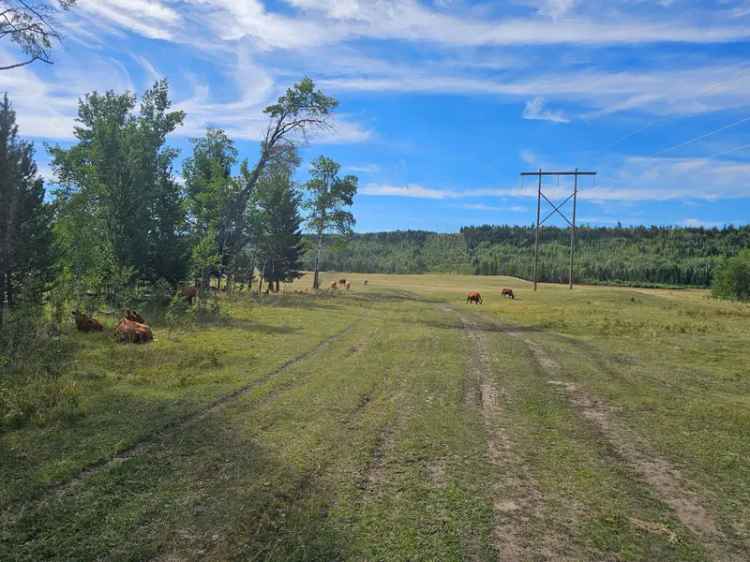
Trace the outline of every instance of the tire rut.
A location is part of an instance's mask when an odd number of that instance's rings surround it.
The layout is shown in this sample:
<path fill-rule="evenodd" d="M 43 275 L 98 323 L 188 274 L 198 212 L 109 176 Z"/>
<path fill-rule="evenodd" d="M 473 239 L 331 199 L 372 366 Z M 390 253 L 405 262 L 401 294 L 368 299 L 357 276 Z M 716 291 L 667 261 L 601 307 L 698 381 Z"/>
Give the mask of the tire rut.
<path fill-rule="evenodd" d="M 25 500 L 22 512 L 28 510 L 31 503 L 43 502 L 53 492 L 60 498 L 70 493 L 87 480 L 99 473 L 108 470 L 118 464 L 147 453 L 162 440 L 174 433 L 189 426 L 221 408 L 228 403 L 238 399 L 252 390 L 320 352 L 347 333 L 363 319 L 358 319 L 339 331 L 324 339 L 311 349 L 296 355 L 257 379 L 245 384 L 231 392 L 215 399 L 205 406 L 188 414 L 180 416 L 143 436 L 136 442 L 108 456 L 83 466 L 76 474 L 65 480 L 51 484 L 29 499 Z M 13 505 L 5 513 L 11 522 L 16 519 L 11 513 Z"/>
<path fill-rule="evenodd" d="M 502 401 L 506 391 L 493 382 L 491 361 L 485 336 L 477 323 L 473 319 L 458 313 L 466 335 L 471 344 L 471 352 L 467 374 L 468 383 L 464 388 L 473 389 L 465 399 L 466 406 L 473 406 L 478 402 L 487 437 L 488 460 L 496 467 L 499 480 L 493 489 L 493 507 L 495 515 L 495 525 L 492 539 L 500 559 L 506 561 L 527 560 L 538 557 L 537 549 L 530 543 L 527 528 L 530 522 L 541 517 L 544 499 L 535 481 L 513 450 L 512 442 L 502 422 Z M 549 559 L 559 560 L 563 558 L 549 551 Z M 545 551 L 549 542 L 545 541 Z"/>
<path fill-rule="evenodd" d="M 697 536 L 710 555 L 718 560 L 741 560 L 738 556 L 726 548 L 726 537 L 718 528 L 716 517 L 710 511 L 705 498 L 710 496 L 709 492 L 696 493 L 701 487 L 690 481 L 668 460 L 661 457 L 639 436 L 620 421 L 606 401 L 592 396 L 580 386 L 573 383 L 559 380 L 562 370 L 558 362 L 548 354 L 542 345 L 528 338 L 526 333 L 493 323 L 502 328 L 510 336 L 521 339 L 545 374 L 551 378 L 547 383 L 564 389 L 571 404 L 577 413 L 593 425 L 618 454 L 636 473 L 642 482 L 648 485 L 662 502 L 670 507 L 680 522 Z"/>

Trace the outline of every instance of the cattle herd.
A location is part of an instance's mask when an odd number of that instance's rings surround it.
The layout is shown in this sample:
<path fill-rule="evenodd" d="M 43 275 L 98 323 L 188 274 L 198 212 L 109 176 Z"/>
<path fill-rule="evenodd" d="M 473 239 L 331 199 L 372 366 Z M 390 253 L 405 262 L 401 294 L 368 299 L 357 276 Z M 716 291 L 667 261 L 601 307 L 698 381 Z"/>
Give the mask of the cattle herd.
<path fill-rule="evenodd" d="M 126 309 L 115 328 L 115 336 L 118 341 L 129 343 L 147 343 L 153 340 L 153 332 L 142 316 L 134 310 Z M 72 312 L 77 329 L 82 332 L 100 332 L 104 329 L 102 324 L 91 316 L 77 310 Z M 198 295 L 198 289 L 194 287 L 182 287 L 179 293 L 191 306 Z M 483 301 L 480 291 L 468 291 L 466 303 L 481 305 Z M 351 290 L 351 282 L 346 279 L 340 279 L 331 283 L 330 288 L 334 290 L 340 287 Z M 506 298 L 515 299 L 514 291 L 509 288 L 503 288 L 500 295 Z M 364 285 L 368 284 L 368 280 L 364 280 Z"/>
<path fill-rule="evenodd" d="M 477 291 L 468 291 L 466 302 L 472 304 L 476 304 L 478 305 L 484 303 L 481 294 Z M 513 290 L 509 288 L 503 288 L 501 291 L 501 296 L 514 300 L 515 296 Z"/>

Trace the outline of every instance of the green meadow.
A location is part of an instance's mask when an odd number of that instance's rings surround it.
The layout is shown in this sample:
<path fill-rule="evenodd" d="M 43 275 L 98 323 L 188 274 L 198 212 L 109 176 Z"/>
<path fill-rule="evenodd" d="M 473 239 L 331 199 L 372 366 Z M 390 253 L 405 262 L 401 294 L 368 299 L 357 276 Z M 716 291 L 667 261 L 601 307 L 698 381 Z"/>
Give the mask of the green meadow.
<path fill-rule="evenodd" d="M 447 275 L 379 275 L 323 273 L 323 288 L 344 277 L 353 288 L 311 292 L 309 274 L 276 295 L 218 294 L 214 313 L 188 323 L 175 322 L 157 311 L 144 311 L 154 330 L 155 342 L 141 346 L 116 343 L 111 332 L 114 319 L 101 314 L 105 332 L 82 334 L 69 327 L 26 370 L 0 380 L 0 561 L 66 560 L 746 560 L 750 545 L 750 329 L 750 306 L 711 298 L 707 291 L 541 285 L 538 290 L 515 278 Z M 466 304 L 469 289 L 482 292 L 482 305 Z M 515 300 L 500 296 L 503 287 L 513 288 Z"/>

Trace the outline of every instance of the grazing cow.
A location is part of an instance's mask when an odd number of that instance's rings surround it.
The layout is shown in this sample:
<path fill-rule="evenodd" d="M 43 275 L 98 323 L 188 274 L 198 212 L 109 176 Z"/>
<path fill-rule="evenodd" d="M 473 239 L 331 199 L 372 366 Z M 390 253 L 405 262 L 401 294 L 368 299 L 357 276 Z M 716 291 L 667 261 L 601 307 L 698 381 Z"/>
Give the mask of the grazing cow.
<path fill-rule="evenodd" d="M 129 320 L 142 324 L 146 323 L 144 319 L 140 314 L 135 311 L 127 308 L 124 312 L 124 317 Z"/>
<path fill-rule="evenodd" d="M 73 311 L 71 314 L 73 315 L 77 329 L 82 332 L 103 331 L 103 325 L 95 319 L 79 311 Z"/>
<path fill-rule="evenodd" d="M 332 289 L 337 289 L 338 287 L 338 285 L 336 281 L 332 281 L 334 282 L 331 282 L 330 287 Z"/>
<path fill-rule="evenodd" d="M 472 291 L 468 293 L 467 298 L 467 303 L 477 304 L 478 305 L 483 303 L 482 298 L 480 293 L 476 291 Z"/>
<path fill-rule="evenodd" d="M 347 280 L 345 279 L 341 279 L 338 281 L 339 285 L 344 286 L 347 284 Z"/>
<path fill-rule="evenodd" d="M 193 304 L 193 300 L 197 297 L 198 293 L 197 287 L 182 287 L 179 294 L 191 305 Z"/>
<path fill-rule="evenodd" d="M 351 289 L 351 282 L 347 282 L 345 286 L 347 291 Z"/>
<path fill-rule="evenodd" d="M 501 295 L 508 298 L 512 299 L 516 298 L 514 296 L 513 290 L 509 288 L 503 288 L 501 291 Z"/>
<path fill-rule="evenodd" d="M 153 334 L 150 326 L 130 320 L 126 318 L 122 318 L 115 329 L 115 334 L 119 340 L 119 341 L 127 343 L 146 343 L 153 340 Z"/>

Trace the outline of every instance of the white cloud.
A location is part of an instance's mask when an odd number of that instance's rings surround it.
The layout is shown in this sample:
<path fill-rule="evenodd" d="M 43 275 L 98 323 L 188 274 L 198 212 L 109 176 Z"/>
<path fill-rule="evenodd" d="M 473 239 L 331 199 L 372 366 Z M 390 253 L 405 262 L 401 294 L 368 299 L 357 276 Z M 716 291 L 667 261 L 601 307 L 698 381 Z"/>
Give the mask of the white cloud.
<path fill-rule="evenodd" d="M 175 33 L 181 24 L 181 17 L 179 13 L 157 0 L 80 0 L 80 9 L 89 14 L 96 20 L 104 20 L 118 27 L 135 32 L 148 38 L 169 40 L 175 38 Z"/>
<path fill-rule="evenodd" d="M 683 226 L 697 228 L 703 227 L 704 228 L 720 228 L 732 224 L 742 224 L 746 221 L 708 221 L 700 219 L 694 218 L 686 218 L 679 223 Z"/>
<path fill-rule="evenodd" d="M 347 171 L 354 173 L 360 173 L 371 174 L 379 172 L 381 167 L 376 164 L 372 163 L 367 164 L 362 164 L 348 165 L 343 168 Z"/>
<path fill-rule="evenodd" d="M 386 196 L 425 199 L 438 199 L 459 198 L 463 196 L 460 192 L 455 192 L 430 188 L 426 188 L 420 185 L 412 184 L 401 186 L 386 185 L 370 183 L 359 190 L 359 194 L 373 196 Z"/>
<path fill-rule="evenodd" d="M 557 123 L 569 123 L 570 119 L 565 116 L 563 112 L 559 111 L 554 111 L 545 109 L 545 100 L 541 97 L 536 97 L 526 103 L 522 115 L 523 118 L 529 120 L 540 120 L 549 121 Z"/>
<path fill-rule="evenodd" d="M 467 204 L 463 205 L 463 209 L 483 211 L 498 212 L 515 212 L 517 213 L 528 212 L 528 209 L 525 207 L 517 205 L 505 206 L 495 206 L 483 204 Z"/>

